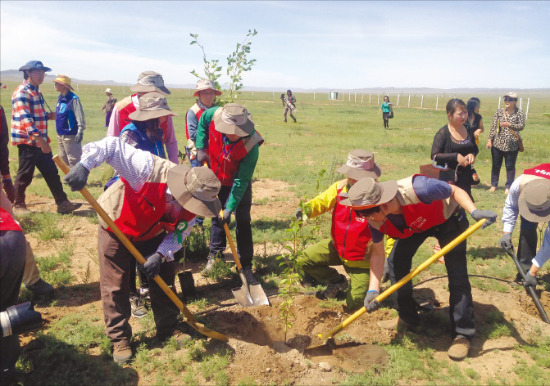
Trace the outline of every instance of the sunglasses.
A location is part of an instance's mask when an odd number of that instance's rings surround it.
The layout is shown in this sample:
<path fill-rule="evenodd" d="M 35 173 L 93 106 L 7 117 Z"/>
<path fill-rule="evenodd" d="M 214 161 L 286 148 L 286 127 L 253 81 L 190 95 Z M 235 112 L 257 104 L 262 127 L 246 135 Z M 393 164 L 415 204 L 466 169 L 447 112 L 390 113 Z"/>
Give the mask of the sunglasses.
<path fill-rule="evenodd" d="M 517 98 L 515 98 L 506 97 L 505 96 L 504 101 L 507 102 L 517 101 Z"/>

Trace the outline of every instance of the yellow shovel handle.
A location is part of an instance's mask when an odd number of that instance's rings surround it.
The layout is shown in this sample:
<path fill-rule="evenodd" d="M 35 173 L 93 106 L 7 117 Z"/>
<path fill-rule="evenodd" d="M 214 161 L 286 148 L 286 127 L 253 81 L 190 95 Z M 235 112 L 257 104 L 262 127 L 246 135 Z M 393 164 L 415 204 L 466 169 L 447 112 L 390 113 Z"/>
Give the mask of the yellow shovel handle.
<path fill-rule="evenodd" d="M 487 220 L 483 219 L 477 222 L 440 250 L 431 257 L 423 262 L 419 266 L 375 298 L 379 302 L 381 302 L 387 298 L 396 291 L 429 266 L 443 256 L 449 252 L 473 233 L 479 229 Z M 345 320 L 333 330 L 326 334 L 325 339 L 330 338 L 342 330 L 367 311 L 365 307 L 363 307 Z"/>
<path fill-rule="evenodd" d="M 110 228 L 128 250 L 135 258 L 142 266 L 146 261 L 146 260 L 127 237 L 122 232 L 87 189 L 84 187 L 80 192 L 89 203 Z M 154 279 L 153 279 L 191 323 L 196 324 L 197 322 L 192 314 L 165 282 L 158 274 Z M 66 174 L 71 170 L 58 155 L 54 155 L 53 159 L 60 169 Z"/>
<path fill-rule="evenodd" d="M 228 226 L 225 222 L 222 221 L 225 232 L 232 252 L 237 269 L 240 273 L 242 267 L 236 248 Z M 223 210 L 221 210 L 220 213 L 220 217 L 224 218 L 223 217 Z"/>

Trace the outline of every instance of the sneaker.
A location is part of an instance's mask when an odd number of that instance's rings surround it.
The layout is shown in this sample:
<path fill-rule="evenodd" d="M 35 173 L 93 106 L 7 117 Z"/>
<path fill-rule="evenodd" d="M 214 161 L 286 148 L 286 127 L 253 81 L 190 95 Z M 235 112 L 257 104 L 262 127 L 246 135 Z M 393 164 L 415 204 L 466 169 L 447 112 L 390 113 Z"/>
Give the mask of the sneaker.
<path fill-rule="evenodd" d="M 248 267 L 243 267 L 243 273 L 249 285 L 252 284 L 258 283 L 258 282 L 254 276 L 252 271 L 252 267 L 250 266 L 246 266 Z"/>
<path fill-rule="evenodd" d="M 75 210 L 81 207 L 83 205 L 80 203 L 71 203 L 71 202 L 67 200 L 57 206 L 57 213 L 62 214 L 69 214 L 73 212 Z"/>
<path fill-rule="evenodd" d="M 470 347 L 470 341 L 465 337 L 461 335 L 457 335 L 453 341 L 448 351 L 448 356 L 452 359 L 457 361 L 462 360 L 468 356 L 468 352 Z"/>
<path fill-rule="evenodd" d="M 131 360 L 132 356 L 132 350 L 129 341 L 125 340 L 121 340 L 120 342 L 113 343 L 113 359 L 116 363 L 123 364 L 127 363 Z"/>
<path fill-rule="evenodd" d="M 131 298 L 130 296 L 131 311 L 131 315 L 135 317 L 136 318 L 141 318 L 145 316 L 146 316 L 148 311 L 143 302 L 139 296 L 132 296 Z"/>
<path fill-rule="evenodd" d="M 187 342 L 188 341 L 193 338 L 190 335 L 181 330 L 177 328 L 170 333 L 168 334 L 157 334 L 157 338 L 162 342 L 166 341 L 168 339 L 172 338 L 175 342 L 179 348 L 183 348 Z"/>
<path fill-rule="evenodd" d="M 202 270 L 202 274 L 208 274 L 212 272 L 214 265 L 216 262 L 221 260 L 221 253 L 219 252 L 212 252 L 208 255 L 207 260 L 207 262 L 204 269 Z"/>
<path fill-rule="evenodd" d="M 50 284 L 44 281 L 43 279 L 39 278 L 39 280 L 33 284 L 25 286 L 36 296 L 48 296 L 53 295 L 54 291 L 54 287 Z"/>
<path fill-rule="evenodd" d="M 345 276 L 340 274 L 340 280 L 336 283 L 329 283 L 326 289 L 322 291 L 318 291 L 316 294 L 317 298 L 324 300 L 332 298 L 337 298 L 339 293 L 345 291 L 348 287 L 348 282 Z"/>
<path fill-rule="evenodd" d="M 145 300 L 150 300 L 150 296 L 149 289 L 148 287 L 141 287 L 139 290 L 140 294 L 140 298 L 144 299 Z"/>
<path fill-rule="evenodd" d="M 497 187 L 493 186 L 491 186 L 491 189 L 490 187 L 489 192 L 493 193 L 494 192 L 497 190 Z"/>
<path fill-rule="evenodd" d="M 378 327 L 382 328 L 382 329 L 400 332 L 411 331 L 411 332 L 418 333 L 422 331 L 422 328 L 420 324 L 415 324 L 409 323 L 402 319 L 398 317 L 390 320 L 381 321 L 377 322 Z"/>

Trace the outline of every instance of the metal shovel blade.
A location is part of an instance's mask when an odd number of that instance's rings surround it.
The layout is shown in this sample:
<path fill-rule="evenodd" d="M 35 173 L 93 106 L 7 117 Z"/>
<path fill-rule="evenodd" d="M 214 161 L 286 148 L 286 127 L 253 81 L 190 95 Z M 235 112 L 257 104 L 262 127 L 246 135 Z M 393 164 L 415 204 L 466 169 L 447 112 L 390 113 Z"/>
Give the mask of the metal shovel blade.
<path fill-rule="evenodd" d="M 253 303 L 255 306 L 260 305 L 270 305 L 269 301 L 260 283 L 249 284 L 249 291 L 250 295 L 252 298 Z"/>
<path fill-rule="evenodd" d="M 245 277 L 242 271 L 239 271 L 239 275 L 243 284 L 242 287 L 232 288 L 232 292 L 239 305 L 246 307 L 254 306 L 254 302 L 248 289 L 247 282 Z"/>

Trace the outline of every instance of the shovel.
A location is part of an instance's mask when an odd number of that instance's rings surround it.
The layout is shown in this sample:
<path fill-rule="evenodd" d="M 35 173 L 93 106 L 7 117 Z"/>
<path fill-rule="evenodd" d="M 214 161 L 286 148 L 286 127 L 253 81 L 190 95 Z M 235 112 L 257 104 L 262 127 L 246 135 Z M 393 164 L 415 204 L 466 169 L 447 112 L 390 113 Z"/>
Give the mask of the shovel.
<path fill-rule="evenodd" d="M 247 280 L 244 274 L 242 267 L 234 242 L 227 224 L 223 222 L 223 226 L 231 249 L 242 284 L 241 288 L 236 288 L 232 289 L 232 292 L 239 305 L 246 307 L 262 305 L 270 305 L 269 301 L 260 283 L 248 284 Z"/>
<path fill-rule="evenodd" d="M 550 324 L 550 320 L 543 307 L 536 293 L 535 288 L 528 286 L 526 288 L 531 296 L 540 315 L 543 321 Z M 525 281 L 526 277 L 522 267 L 521 266 L 513 249 L 509 249 L 503 248 L 508 255 L 512 258 L 523 281 Z"/>
<path fill-rule="evenodd" d="M 154 280 L 165 293 L 185 316 L 185 321 L 193 328 L 202 334 L 221 341 L 226 341 L 229 339 L 222 334 L 209 329 L 202 324 L 196 321 L 193 315 L 170 288 L 161 277 L 157 275 Z M 142 266 L 146 261 L 139 251 L 134 246 L 131 242 L 122 232 L 109 216 L 85 187 L 80 192 L 84 197 L 96 211 L 101 218 L 106 222 L 113 232 L 138 262 Z M 53 159 L 60 169 L 66 174 L 71 170 L 57 154 Z"/>
<path fill-rule="evenodd" d="M 384 300 L 433 263 L 453 249 L 483 225 L 488 220 L 482 219 L 477 222 L 431 257 L 421 264 L 415 269 L 374 299 L 381 303 Z M 313 350 L 321 348 L 327 344 L 337 334 L 367 311 L 367 310 L 364 306 L 332 330 L 326 334 L 319 334 L 318 336 L 323 340 L 322 344 L 308 347 L 304 350 Z"/>

